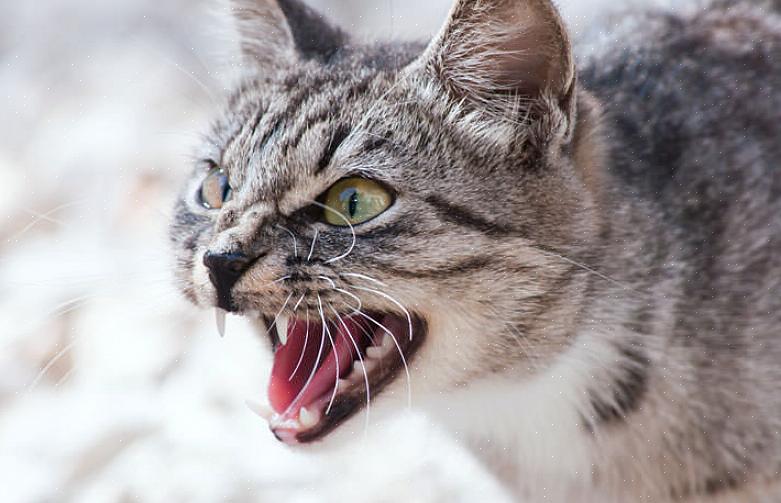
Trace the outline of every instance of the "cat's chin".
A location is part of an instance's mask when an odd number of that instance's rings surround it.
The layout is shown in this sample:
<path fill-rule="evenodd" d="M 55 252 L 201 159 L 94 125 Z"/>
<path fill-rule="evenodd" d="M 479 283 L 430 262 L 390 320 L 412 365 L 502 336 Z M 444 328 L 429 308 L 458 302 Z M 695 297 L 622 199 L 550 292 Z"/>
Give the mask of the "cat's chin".
<path fill-rule="evenodd" d="M 264 318 L 274 353 L 274 361 L 268 391 L 269 408 L 261 407 L 256 411 L 268 421 L 271 430 L 280 441 L 290 445 L 310 443 L 322 439 L 377 398 L 386 386 L 409 371 L 407 366 L 426 338 L 427 324 L 422 316 L 385 313 L 365 313 L 342 315 L 333 312 L 331 317 L 325 316 L 316 320 L 280 316 L 275 319 Z"/>

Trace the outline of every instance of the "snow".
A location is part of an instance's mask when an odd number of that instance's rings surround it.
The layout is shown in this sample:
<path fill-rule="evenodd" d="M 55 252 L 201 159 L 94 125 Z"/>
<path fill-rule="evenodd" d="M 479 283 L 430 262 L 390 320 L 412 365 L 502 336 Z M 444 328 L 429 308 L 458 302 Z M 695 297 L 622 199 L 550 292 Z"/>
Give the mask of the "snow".
<path fill-rule="evenodd" d="M 174 289 L 165 234 L 174 196 L 189 165 L 189 156 L 230 73 L 231 58 L 214 11 L 220 10 L 209 0 L 42 1 L 0 3 L 0 372 L 0 485 L 2 502 L 95 501 L 187 502 L 240 501 L 506 501 L 502 488 L 459 443 L 424 417 L 408 411 L 337 454 L 312 454 L 283 448 L 243 402 L 261 397 L 269 371 L 268 353 L 244 321 L 229 317 L 226 339 L 218 339 L 211 314 L 189 306 Z M 390 0 L 386 2 L 319 0 L 315 3 L 362 35 L 422 37 L 435 32 L 449 8 L 449 1 Z M 610 1 L 561 1 L 573 29 L 581 33 Z"/>

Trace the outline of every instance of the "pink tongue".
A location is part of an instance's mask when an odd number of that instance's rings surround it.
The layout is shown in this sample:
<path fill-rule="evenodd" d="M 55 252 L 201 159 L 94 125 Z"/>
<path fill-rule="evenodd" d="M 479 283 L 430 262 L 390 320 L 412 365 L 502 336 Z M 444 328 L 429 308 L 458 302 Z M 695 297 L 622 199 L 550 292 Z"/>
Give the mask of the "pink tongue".
<path fill-rule="evenodd" d="M 368 341 L 359 323 L 350 318 L 344 318 L 342 322 L 327 325 L 331 335 L 324 331 L 323 324 L 290 319 L 288 327 L 288 339 L 286 345 L 276 349 L 268 391 L 270 403 L 275 411 L 286 416 L 295 417 L 302 406 L 308 405 L 327 393 L 331 394 L 339 376 L 343 376 L 351 367 L 353 360 L 357 357 L 355 347 L 349 338 L 348 331 L 357 346 L 362 349 L 367 345 Z"/>

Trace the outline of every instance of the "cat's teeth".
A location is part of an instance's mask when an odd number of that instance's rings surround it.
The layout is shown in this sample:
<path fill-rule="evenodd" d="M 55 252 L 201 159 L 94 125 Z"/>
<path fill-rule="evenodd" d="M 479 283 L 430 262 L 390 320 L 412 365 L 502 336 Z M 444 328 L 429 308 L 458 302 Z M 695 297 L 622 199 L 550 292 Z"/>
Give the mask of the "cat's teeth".
<path fill-rule="evenodd" d="M 270 406 L 251 400 L 246 400 L 245 403 L 249 410 L 260 417 L 267 421 L 269 420 L 274 413 Z"/>
<path fill-rule="evenodd" d="M 280 315 L 277 320 L 276 327 L 279 340 L 283 347 L 286 343 L 288 338 L 288 333 L 289 317 L 286 315 Z"/>
<path fill-rule="evenodd" d="M 350 381 L 346 379 L 339 379 L 337 385 L 337 390 L 338 392 L 342 392 L 349 388 L 350 384 Z"/>
<path fill-rule="evenodd" d="M 215 308 L 216 323 L 218 332 L 220 337 L 224 337 L 225 333 L 225 328 L 226 310 L 219 308 Z"/>
<path fill-rule="evenodd" d="M 381 345 L 382 348 L 393 348 L 395 345 L 393 340 L 391 336 L 387 333 L 385 333 L 382 340 Z"/>
<path fill-rule="evenodd" d="M 371 346 L 366 349 L 366 354 L 368 358 L 376 359 L 380 359 L 386 352 L 385 348 L 379 347 Z"/>
<path fill-rule="evenodd" d="M 299 421 L 301 425 L 305 428 L 310 428 L 314 426 L 318 423 L 319 419 L 319 414 L 315 411 L 310 411 L 302 406 L 299 413 Z"/>
<path fill-rule="evenodd" d="M 363 362 L 359 361 L 355 361 L 353 364 L 353 372 L 360 374 L 367 373 L 371 371 L 375 367 L 376 363 L 370 360 L 364 360 Z"/>

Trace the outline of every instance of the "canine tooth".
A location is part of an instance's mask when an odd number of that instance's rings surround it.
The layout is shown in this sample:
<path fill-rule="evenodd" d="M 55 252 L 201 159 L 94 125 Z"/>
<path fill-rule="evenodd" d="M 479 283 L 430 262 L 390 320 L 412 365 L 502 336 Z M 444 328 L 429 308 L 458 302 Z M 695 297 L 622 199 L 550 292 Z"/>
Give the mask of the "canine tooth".
<path fill-rule="evenodd" d="M 376 365 L 375 362 L 368 360 L 364 360 L 363 362 L 355 361 L 353 365 L 353 371 L 362 376 L 364 372 L 369 373 L 374 367 Z"/>
<path fill-rule="evenodd" d="M 394 342 L 392 338 L 389 334 L 385 333 L 382 340 L 381 345 L 381 347 L 386 348 L 392 348 L 395 346 Z"/>
<path fill-rule="evenodd" d="M 220 337 L 224 337 L 225 333 L 225 328 L 226 310 L 219 308 L 215 308 L 215 313 L 217 329 Z"/>
<path fill-rule="evenodd" d="M 386 353 L 385 348 L 371 346 L 373 347 L 368 347 L 366 350 L 366 354 L 369 358 L 378 359 L 380 358 Z"/>
<path fill-rule="evenodd" d="M 337 385 L 337 390 L 338 392 L 342 392 L 346 390 L 350 385 L 350 381 L 346 379 L 339 379 Z"/>
<path fill-rule="evenodd" d="M 299 412 L 299 421 L 301 425 L 305 428 L 310 428 L 316 425 L 319 420 L 319 414 L 315 411 L 310 411 L 306 408 L 302 407 Z"/>
<path fill-rule="evenodd" d="M 289 318 L 287 315 L 280 315 L 277 320 L 276 326 L 277 330 L 278 337 L 280 341 L 281 345 L 285 345 L 287 341 L 288 336 L 288 332 Z"/>
<path fill-rule="evenodd" d="M 249 410 L 260 417 L 267 421 L 271 419 L 271 418 L 274 413 L 270 406 L 251 400 L 246 400 L 245 403 Z"/>

